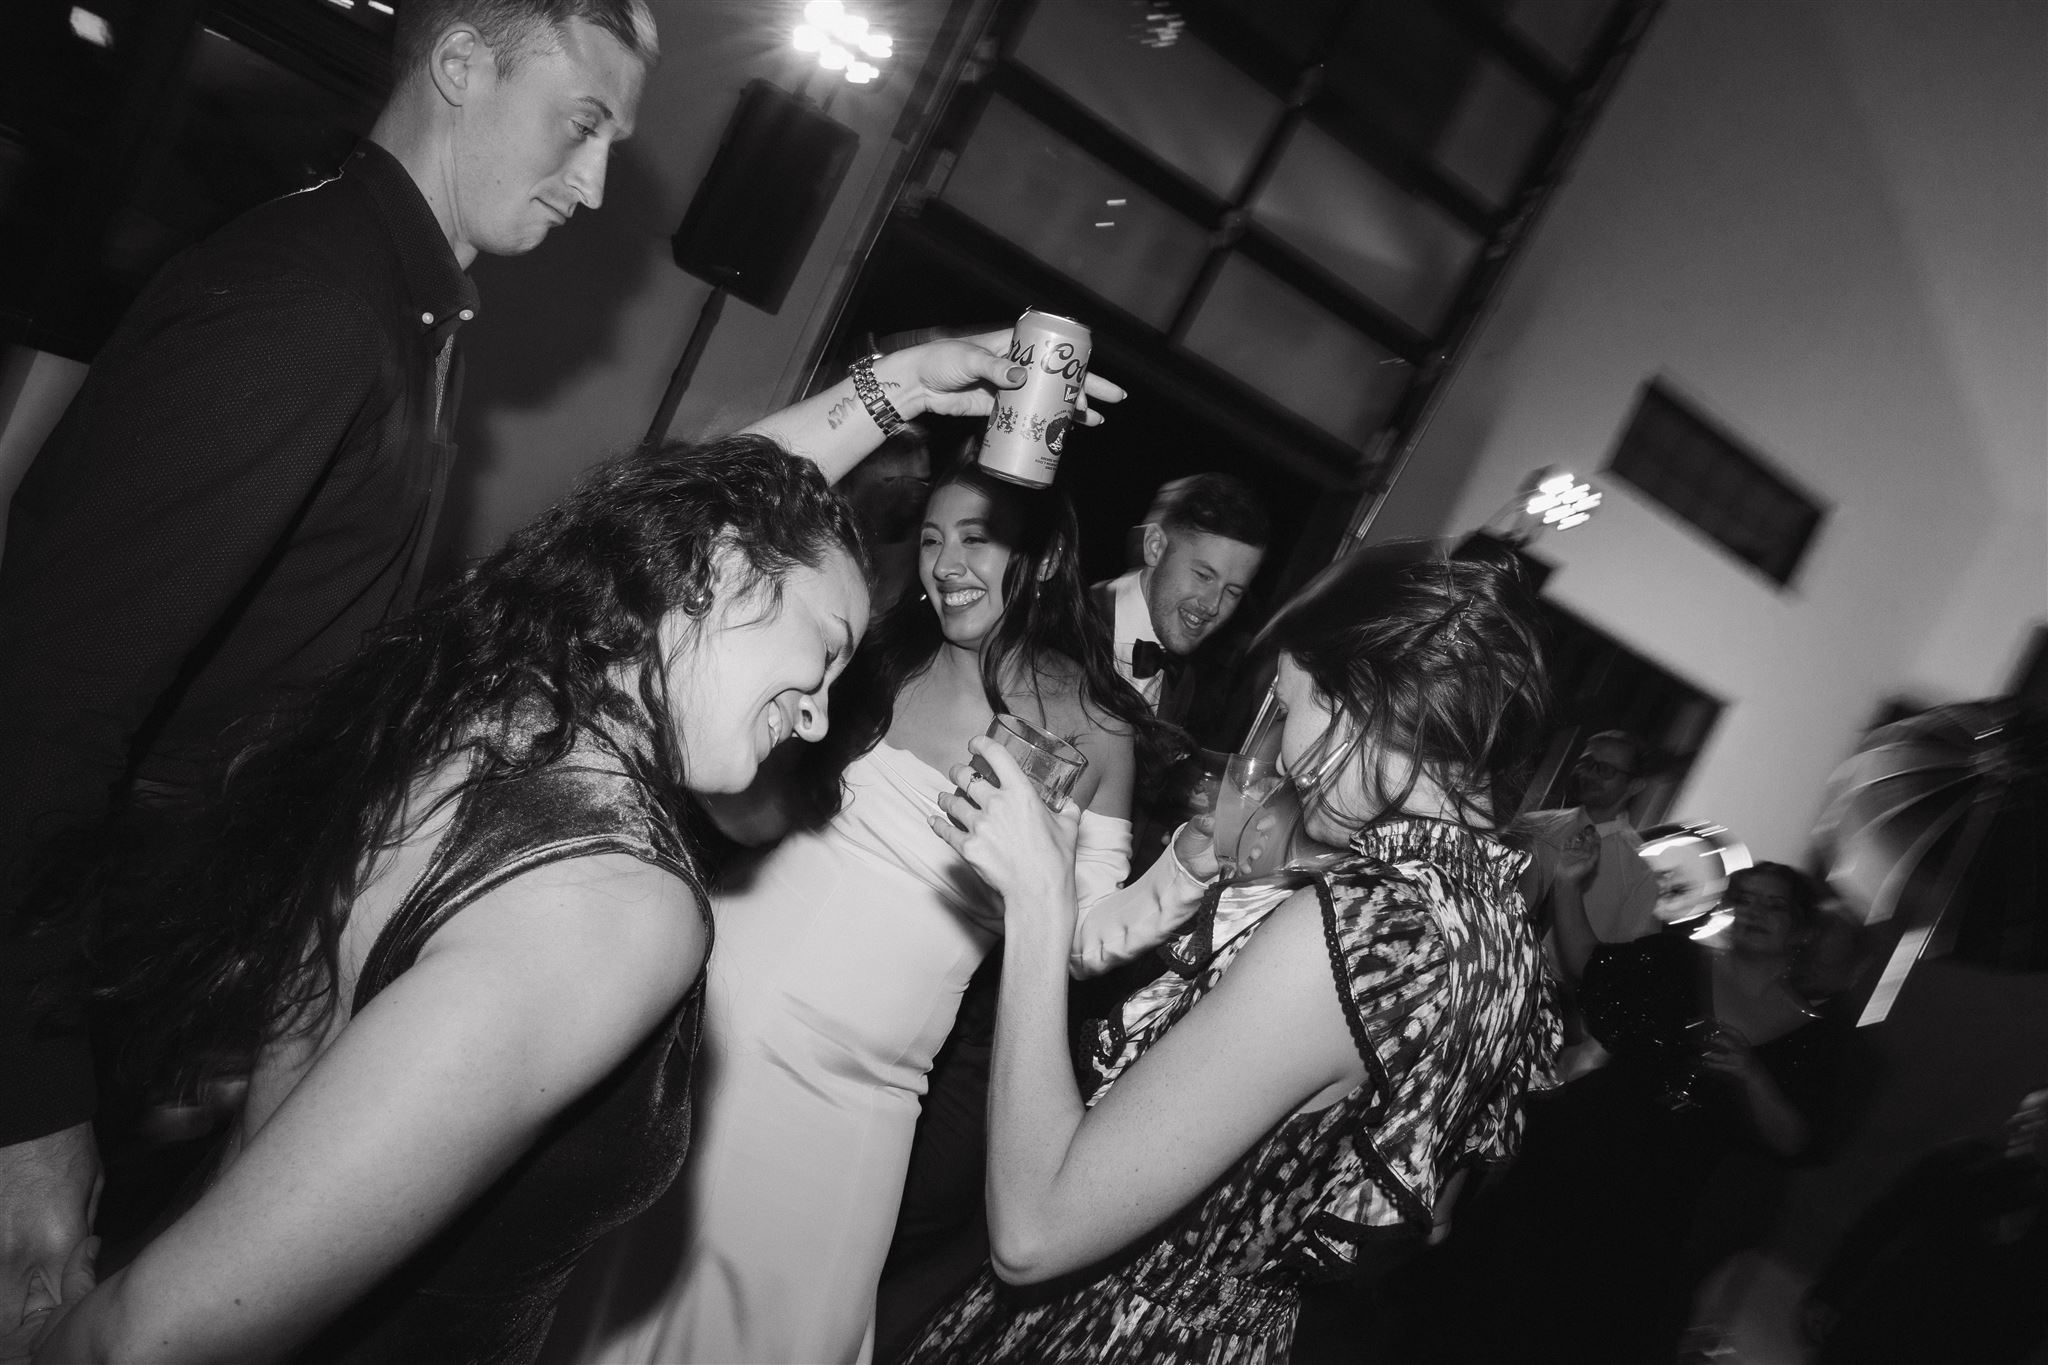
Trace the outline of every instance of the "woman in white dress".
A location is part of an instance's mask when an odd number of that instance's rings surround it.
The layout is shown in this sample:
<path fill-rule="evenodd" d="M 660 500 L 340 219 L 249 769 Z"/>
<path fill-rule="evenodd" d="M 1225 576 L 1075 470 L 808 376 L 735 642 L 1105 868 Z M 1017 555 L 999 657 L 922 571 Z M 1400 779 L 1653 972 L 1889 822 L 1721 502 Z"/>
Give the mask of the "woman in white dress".
<path fill-rule="evenodd" d="M 822 829 L 797 833 L 728 877 L 715 903 L 719 940 L 708 974 L 705 1052 L 691 1161 L 677 1196 L 650 1213 L 616 1247 L 583 1362 L 838 1362 L 870 1356 L 874 1295 L 895 1220 L 925 1079 L 971 975 L 1001 934 L 1001 902 L 947 846 L 931 838 L 927 819 L 952 784 L 945 774 L 1001 709 L 1072 740 L 1089 759 L 1073 795 L 1083 810 L 1075 872 L 1085 916 L 1075 942 L 1075 971 L 1103 970 L 1166 938 L 1195 908 L 1215 864 L 1205 833 L 1192 827 L 1136 886 L 1117 891 L 1128 870 L 1135 738 L 1159 733 L 1141 699 L 1115 674 L 1106 634 L 1090 612 L 1077 567 L 1074 514 L 1064 494 L 1022 491 L 965 466 L 932 489 L 920 538 L 921 593 L 880 622 L 855 666 L 891 712 L 882 740 L 847 768 L 845 805 Z"/>

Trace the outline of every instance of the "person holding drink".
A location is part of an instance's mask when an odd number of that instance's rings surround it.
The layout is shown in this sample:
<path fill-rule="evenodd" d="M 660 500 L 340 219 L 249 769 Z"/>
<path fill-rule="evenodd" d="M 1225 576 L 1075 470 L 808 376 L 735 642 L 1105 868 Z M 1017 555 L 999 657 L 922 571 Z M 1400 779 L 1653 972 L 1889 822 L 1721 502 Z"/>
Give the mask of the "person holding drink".
<path fill-rule="evenodd" d="M 1515 882 L 1526 859 L 1497 830 L 1517 803 L 1540 745 L 1546 688 L 1531 595 L 1511 559 L 1448 559 L 1426 547 L 1383 547 L 1341 560 L 1277 615 L 1260 639 L 1278 657 L 1277 698 L 1284 711 L 1278 771 L 1297 789 L 1310 835 L 1350 851 L 1306 888 L 1223 931 L 1204 914 L 1166 949 L 1180 966 L 1134 996 L 1094 1037 L 1089 1091 L 1077 1090 L 1066 1041 L 1067 958 L 1078 911 L 1074 855 L 1084 815 L 1070 802 L 1054 813 L 1020 790 L 1009 755 L 979 740 L 971 747 L 997 780 L 963 765 L 930 829 L 1001 895 L 1006 939 L 992 1081 L 989 1210 L 994 1264 L 910 1348 L 909 1361 L 1286 1361 L 1302 1288 L 1419 1245 L 1446 1177 L 1464 1159 L 1508 1157 L 1517 1146 L 1523 1093 L 1544 1080 L 1558 1040 L 1538 947 Z"/>
<path fill-rule="evenodd" d="M 1436 1302 L 1470 1306 L 1418 1325 L 1418 1360 L 1495 1360 L 1507 1365 L 1622 1365 L 1673 1358 L 1698 1285 L 1747 1230 L 1726 1226 L 1731 1210 L 1750 1210 L 1762 1174 L 1812 1153 L 1827 1131 L 1843 1036 L 1796 988 L 1798 962 L 1819 921 L 1818 886 L 1798 869 L 1777 862 L 1760 862 L 1731 874 L 1724 897 L 1725 927 L 1701 939 L 1679 926 L 1631 942 L 1602 944 L 1571 883 L 1555 898 L 1558 953 L 1568 982 L 1576 988 L 1588 1030 L 1613 1055 L 1606 1064 L 1563 1085 L 1533 1109 L 1524 1155 L 1425 1265 L 1420 1288 Z M 1704 1194 L 1716 1180 L 1731 1195 L 1710 1209 Z"/>
<path fill-rule="evenodd" d="M 928 497 L 920 535 L 918 596 L 878 622 L 834 699 L 842 712 L 863 693 L 887 716 L 880 741 L 845 769 L 846 803 L 822 828 L 798 831 L 728 877 L 715 905 L 720 939 L 709 973 L 702 1121 L 678 1199 L 644 1219 L 613 1249 L 578 1361 L 853 1361 L 869 1351 L 876 1289 L 896 1218 L 925 1079 L 969 979 L 1002 932 L 1002 903 L 973 869 L 927 832 L 926 820 L 955 787 L 946 770 L 970 758 L 970 740 L 1004 752 L 1005 771 L 1027 792 L 1031 766 L 1050 800 L 1074 807 L 1073 875 L 1085 910 L 1068 954 L 1076 969 L 1102 966 L 1153 945 L 1196 908 L 1215 863 L 1199 829 L 1142 881 L 1126 889 L 1136 749 L 1161 734 L 1140 698 L 1116 675 L 1106 633 L 1089 609 L 1078 567 L 1076 517 L 1063 491 L 1022 488 L 967 465 L 943 474 Z"/>

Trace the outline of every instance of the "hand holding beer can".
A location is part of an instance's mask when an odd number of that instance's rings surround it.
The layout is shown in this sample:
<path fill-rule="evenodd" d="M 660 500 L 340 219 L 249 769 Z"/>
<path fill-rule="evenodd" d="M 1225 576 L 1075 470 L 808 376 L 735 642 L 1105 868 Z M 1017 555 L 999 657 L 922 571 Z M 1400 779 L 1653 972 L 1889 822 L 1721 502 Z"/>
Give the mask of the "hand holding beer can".
<path fill-rule="evenodd" d="M 997 391 L 978 457 L 981 467 L 992 475 L 1021 485 L 1042 488 L 1052 484 L 1069 430 L 1080 424 L 1077 415 L 1092 349 L 1090 329 L 1076 321 L 1033 309 L 1025 312 L 1014 326 L 1007 359 L 1027 370 L 1026 380 L 1020 389 Z"/>

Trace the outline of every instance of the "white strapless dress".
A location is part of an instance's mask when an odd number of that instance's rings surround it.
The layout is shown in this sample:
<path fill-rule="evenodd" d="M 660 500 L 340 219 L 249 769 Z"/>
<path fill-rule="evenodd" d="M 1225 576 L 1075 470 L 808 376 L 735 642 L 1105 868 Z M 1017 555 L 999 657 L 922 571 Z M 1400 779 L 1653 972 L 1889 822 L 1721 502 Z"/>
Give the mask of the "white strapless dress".
<path fill-rule="evenodd" d="M 595 1296 L 561 1324 L 576 1348 L 550 1357 L 590 1365 L 665 1365 L 866 1361 L 871 1351 L 874 1295 L 896 1219 L 927 1072 L 951 1029 L 968 980 L 1001 933 L 999 900 L 926 823 L 951 781 L 906 750 L 882 744 L 849 767 L 847 806 L 822 831 L 792 836 L 729 877 L 716 897 L 693 1145 L 677 1190 L 584 1263 L 582 1290 Z M 1076 872 L 1080 899 L 1090 904 L 1116 888 L 1129 870 L 1130 823 L 1083 812 Z"/>

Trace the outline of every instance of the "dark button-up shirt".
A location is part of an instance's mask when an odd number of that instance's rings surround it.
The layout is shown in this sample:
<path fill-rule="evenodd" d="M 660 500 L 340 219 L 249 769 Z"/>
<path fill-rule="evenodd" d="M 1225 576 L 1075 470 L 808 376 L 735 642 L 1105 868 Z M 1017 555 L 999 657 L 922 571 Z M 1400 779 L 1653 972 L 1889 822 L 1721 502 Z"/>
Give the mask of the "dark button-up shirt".
<path fill-rule="evenodd" d="M 425 199 L 395 157 L 365 142 L 334 180 L 259 207 L 169 264 L 127 314 L 14 496 L 0 577 L 0 906 L 7 906 L 32 842 L 51 829 L 99 814 L 127 779 L 179 793 L 197 787 L 231 722 L 351 657 L 367 631 L 409 606 L 421 581 L 452 457 L 456 330 L 476 313 L 476 295 Z M 48 973 L 50 949 L 15 948 L 0 979 L 0 1142 L 69 1125 L 90 1113 L 91 1085 L 78 1042 L 33 1038 L 19 1004 L 28 979 Z"/>

